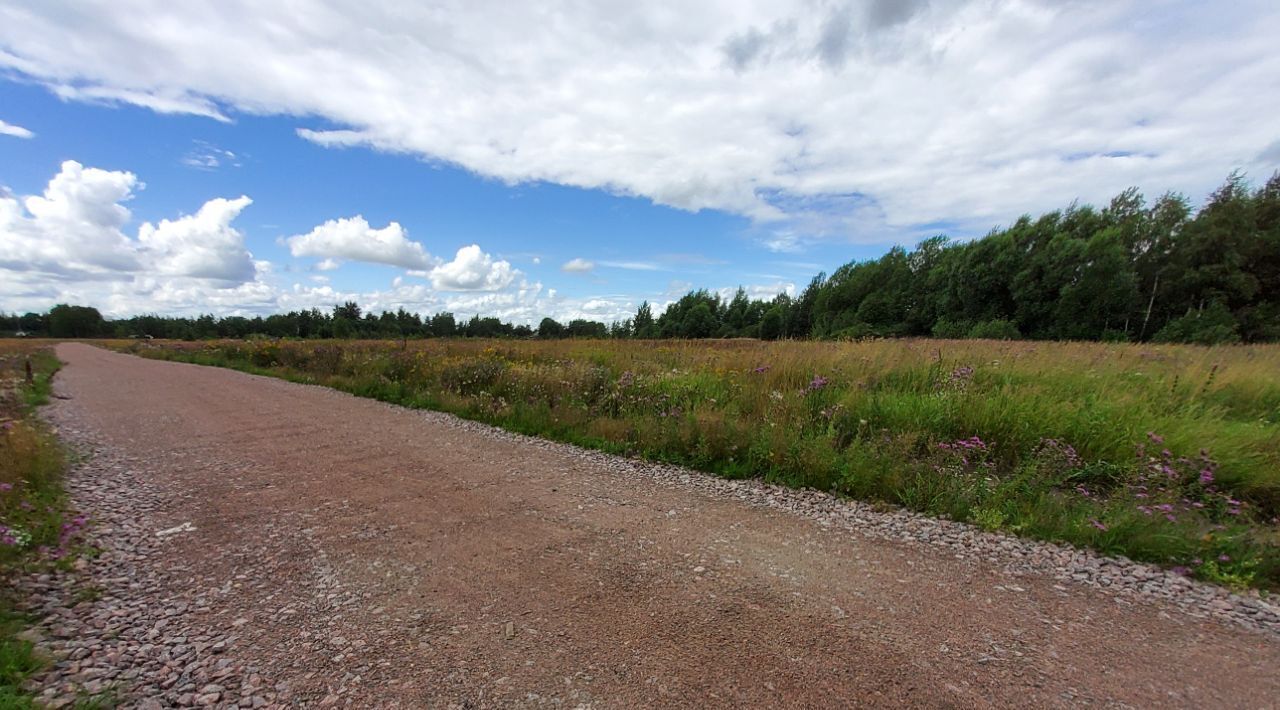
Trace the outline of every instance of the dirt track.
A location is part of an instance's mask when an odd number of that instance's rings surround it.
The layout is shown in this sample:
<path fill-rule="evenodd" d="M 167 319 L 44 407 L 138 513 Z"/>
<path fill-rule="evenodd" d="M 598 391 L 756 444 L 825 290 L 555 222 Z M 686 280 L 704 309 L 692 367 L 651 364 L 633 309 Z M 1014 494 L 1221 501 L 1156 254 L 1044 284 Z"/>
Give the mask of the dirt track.
<path fill-rule="evenodd" d="M 174 535 L 153 564 L 194 570 L 188 582 L 145 592 L 172 601 L 221 585 L 237 590 L 186 613 L 197 623 L 236 630 L 238 639 L 227 655 L 273 682 L 288 682 L 294 702 L 335 701 L 359 707 L 436 705 L 949 706 L 1159 705 L 1269 707 L 1280 699 L 1280 645 L 1275 636 L 1199 619 L 1162 606 L 1122 604 L 1102 592 L 962 561 L 925 545 L 870 541 L 802 518 L 627 475 L 558 447 L 531 446 L 408 411 L 330 391 L 217 369 L 145 360 L 69 343 L 57 351 L 67 365 L 59 376 L 65 414 L 109 447 L 149 463 L 157 485 L 173 503 L 147 523 L 158 530 L 190 521 L 197 532 Z"/>

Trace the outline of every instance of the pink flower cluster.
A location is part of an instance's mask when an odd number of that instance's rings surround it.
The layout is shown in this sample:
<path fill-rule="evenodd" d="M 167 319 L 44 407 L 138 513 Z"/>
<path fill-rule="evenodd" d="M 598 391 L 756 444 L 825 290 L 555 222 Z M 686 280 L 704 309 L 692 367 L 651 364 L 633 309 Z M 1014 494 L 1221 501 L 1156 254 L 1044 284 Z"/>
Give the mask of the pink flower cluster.
<path fill-rule="evenodd" d="M 1129 487 L 1132 497 L 1141 502 L 1135 508 L 1147 516 L 1159 515 L 1171 522 L 1178 522 L 1180 514 L 1194 512 L 1240 516 L 1247 504 L 1218 489 L 1216 479 L 1218 465 L 1203 448 L 1196 458 L 1177 457 L 1167 448 L 1163 448 L 1164 438 L 1154 432 L 1147 432 L 1147 444 L 1139 445 L 1138 456 L 1142 464 L 1138 478 Z M 1148 454 L 1148 444 L 1160 448 L 1157 454 Z"/>

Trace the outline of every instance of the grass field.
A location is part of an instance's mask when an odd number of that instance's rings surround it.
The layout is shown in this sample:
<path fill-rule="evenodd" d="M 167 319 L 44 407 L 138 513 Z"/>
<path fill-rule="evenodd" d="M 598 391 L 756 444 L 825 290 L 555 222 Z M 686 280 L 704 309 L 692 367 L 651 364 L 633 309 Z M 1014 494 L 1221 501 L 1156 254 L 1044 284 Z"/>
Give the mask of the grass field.
<path fill-rule="evenodd" d="M 1204 347 L 1030 342 L 911 340 L 835 343 L 429 340 L 425 341 L 286 341 L 117 344 L 145 356 L 232 367 L 320 384 L 409 406 L 444 410 L 518 431 L 625 454 L 679 463 L 731 477 L 753 477 L 894 504 L 1035 538 L 1065 542 L 1179 568 L 1187 574 L 1238 587 L 1280 588 L 1280 346 Z"/>
<path fill-rule="evenodd" d="M 67 561 L 84 519 L 67 516 L 62 478 L 64 467 L 64 453 L 52 435 L 34 417 L 34 407 L 47 401 L 53 375 L 60 366 L 48 344 L 15 340 L 0 340 L 0 581 L 23 567 Z M 30 695 L 22 689 L 23 681 L 43 665 L 29 642 L 18 637 L 27 621 L 15 611 L 6 586 L 0 593 L 0 708 L 35 708 Z M 29 361 L 33 379 L 28 383 L 25 370 Z"/>

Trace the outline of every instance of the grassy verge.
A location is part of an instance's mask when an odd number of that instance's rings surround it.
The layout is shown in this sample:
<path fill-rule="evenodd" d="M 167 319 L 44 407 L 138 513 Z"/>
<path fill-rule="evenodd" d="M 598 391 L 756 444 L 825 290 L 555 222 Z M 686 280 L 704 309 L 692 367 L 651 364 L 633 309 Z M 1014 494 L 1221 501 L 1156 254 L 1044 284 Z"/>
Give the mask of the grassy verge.
<path fill-rule="evenodd" d="M 67 516 L 62 478 L 65 464 L 63 452 L 54 438 L 34 417 L 34 408 L 49 401 L 52 378 L 60 364 L 48 347 L 19 341 L 0 341 L 0 579 L 33 565 L 67 563 L 70 545 L 84 520 Z M 0 594 L 0 708 L 35 708 L 32 697 L 21 688 L 25 680 L 43 667 L 44 661 L 36 655 L 32 644 L 20 637 L 28 621 L 16 611 L 7 586 Z M 26 365 L 30 361 L 33 381 L 26 381 Z"/>
<path fill-rule="evenodd" d="M 898 505 L 1039 539 L 1061 542 L 1175 567 L 1186 574 L 1237 587 L 1280 588 L 1280 380 L 1280 346 L 1223 347 L 912 340 L 842 344 L 826 343 L 562 341 L 542 342 L 433 340 L 413 343 L 329 341 L 121 344 L 145 356 L 222 366 L 327 386 L 412 407 L 438 409 L 518 431 L 618 453 L 678 463 L 730 477 L 752 477 Z"/>

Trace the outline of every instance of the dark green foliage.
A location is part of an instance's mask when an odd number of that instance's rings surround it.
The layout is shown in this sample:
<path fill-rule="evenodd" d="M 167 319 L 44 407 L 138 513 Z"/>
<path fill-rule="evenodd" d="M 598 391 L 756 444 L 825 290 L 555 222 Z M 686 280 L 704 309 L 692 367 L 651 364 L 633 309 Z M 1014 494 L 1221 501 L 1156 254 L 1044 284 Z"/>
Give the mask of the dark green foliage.
<path fill-rule="evenodd" d="M 543 338 L 557 338 L 562 336 L 564 331 L 564 327 L 552 318 L 547 317 L 542 320 L 537 330 L 538 337 Z"/>
<path fill-rule="evenodd" d="M 774 306 L 767 311 L 761 321 L 759 328 L 759 337 L 764 340 L 776 340 L 782 335 L 784 323 L 783 309 L 778 306 Z"/>
<path fill-rule="evenodd" d="M 1211 345 L 1240 342 L 1239 327 L 1229 310 L 1219 302 L 1215 302 L 1203 310 L 1194 311 L 1172 321 L 1153 336 L 1153 341 L 1174 343 L 1178 342 Z"/>
<path fill-rule="evenodd" d="M 105 321 L 97 309 L 89 307 L 60 304 L 50 310 L 48 318 L 49 333 L 52 337 L 63 338 L 80 338 L 95 337 L 101 335 L 105 332 Z"/>
<path fill-rule="evenodd" d="M 998 319 L 975 324 L 968 332 L 968 337 L 978 339 L 1009 340 L 1015 340 L 1020 338 L 1020 334 L 1016 326 L 1008 320 Z"/>

